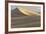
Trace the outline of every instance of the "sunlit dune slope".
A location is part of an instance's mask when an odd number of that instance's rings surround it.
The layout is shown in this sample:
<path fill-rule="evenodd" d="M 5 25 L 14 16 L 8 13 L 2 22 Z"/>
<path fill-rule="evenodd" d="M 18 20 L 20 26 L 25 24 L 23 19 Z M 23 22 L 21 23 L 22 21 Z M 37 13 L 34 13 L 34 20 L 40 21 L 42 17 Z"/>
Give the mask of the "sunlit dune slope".
<path fill-rule="evenodd" d="M 18 10 L 23 14 L 28 16 L 32 16 L 37 15 L 35 16 L 40 16 L 40 14 L 38 13 L 28 9 L 23 7 L 17 7 Z"/>

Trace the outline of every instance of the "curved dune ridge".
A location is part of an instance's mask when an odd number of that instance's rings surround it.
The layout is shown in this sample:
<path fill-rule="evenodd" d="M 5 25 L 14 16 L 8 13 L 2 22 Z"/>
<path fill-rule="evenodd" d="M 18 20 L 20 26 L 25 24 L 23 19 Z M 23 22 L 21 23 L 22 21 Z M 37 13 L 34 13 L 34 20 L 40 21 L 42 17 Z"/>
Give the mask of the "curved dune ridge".
<path fill-rule="evenodd" d="M 23 14 L 28 16 L 32 16 L 37 15 L 35 16 L 40 16 L 40 14 L 38 13 L 28 9 L 23 7 L 17 7 L 18 10 Z"/>

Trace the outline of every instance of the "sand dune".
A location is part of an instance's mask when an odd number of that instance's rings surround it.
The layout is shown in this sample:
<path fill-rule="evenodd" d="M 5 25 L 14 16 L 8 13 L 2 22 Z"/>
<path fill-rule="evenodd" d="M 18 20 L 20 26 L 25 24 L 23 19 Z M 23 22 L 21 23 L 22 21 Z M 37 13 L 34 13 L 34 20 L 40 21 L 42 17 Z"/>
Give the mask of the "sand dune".
<path fill-rule="evenodd" d="M 12 11 L 11 14 L 11 27 L 13 28 L 17 28 L 30 27 L 40 27 L 40 14 L 31 10 L 29 10 L 25 8 L 22 7 L 18 7 Z"/>
<path fill-rule="evenodd" d="M 26 8 L 22 7 L 17 7 L 18 10 L 22 13 L 29 16 L 38 15 L 40 16 L 40 14 L 31 10 L 30 8 L 30 10 Z"/>

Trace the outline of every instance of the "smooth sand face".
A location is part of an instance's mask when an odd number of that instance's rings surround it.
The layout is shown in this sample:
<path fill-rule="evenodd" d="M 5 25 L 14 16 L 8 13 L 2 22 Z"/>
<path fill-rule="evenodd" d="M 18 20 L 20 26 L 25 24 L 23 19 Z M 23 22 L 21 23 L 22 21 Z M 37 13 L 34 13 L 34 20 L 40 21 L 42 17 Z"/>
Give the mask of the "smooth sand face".
<path fill-rule="evenodd" d="M 12 23 L 11 25 L 13 25 L 10 27 L 14 28 L 18 28 L 21 27 L 19 28 L 26 27 L 40 27 L 40 16 L 28 16 L 24 17 L 12 17 L 12 21 L 11 19 Z"/>

